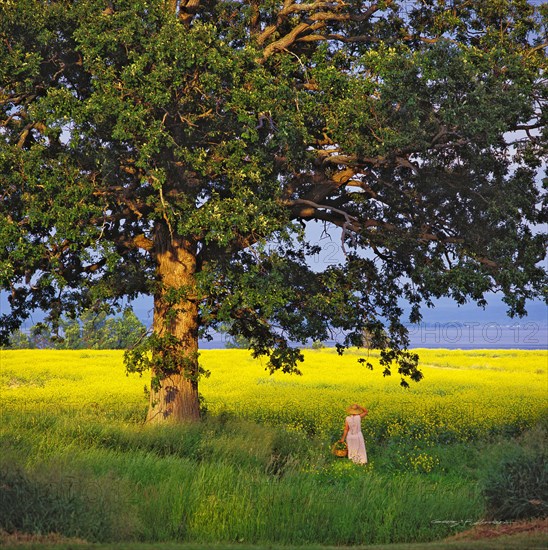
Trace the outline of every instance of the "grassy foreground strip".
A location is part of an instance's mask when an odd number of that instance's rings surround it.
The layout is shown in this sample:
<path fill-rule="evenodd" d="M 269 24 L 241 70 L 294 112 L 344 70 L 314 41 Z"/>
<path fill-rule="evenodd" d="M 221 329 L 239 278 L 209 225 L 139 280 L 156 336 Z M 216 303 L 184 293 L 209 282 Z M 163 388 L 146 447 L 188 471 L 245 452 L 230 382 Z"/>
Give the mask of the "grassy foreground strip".
<path fill-rule="evenodd" d="M 58 543 L 38 542 L 7 542 L 1 546 L 7 549 L 11 548 L 19 550 L 36 550 L 40 549 L 49 550 L 470 550 L 531 550 L 535 549 L 544 550 L 548 544 L 548 533 L 521 534 L 478 540 L 446 541 L 423 543 L 376 545 L 346 547 L 342 546 L 323 546 L 319 545 L 295 546 L 254 545 L 238 544 L 223 544 L 203 545 L 191 544 L 161 543 L 152 544 L 140 543 L 93 544 L 74 542 Z"/>
<path fill-rule="evenodd" d="M 358 365 L 355 350 L 340 358 L 334 350 L 308 350 L 301 377 L 265 373 L 263 365 L 241 350 L 204 350 L 201 363 L 212 373 L 200 386 L 208 411 L 203 422 L 195 425 L 153 427 L 142 424 L 147 404 L 142 387 L 149 381 L 138 377 L 125 377 L 121 351 L 0 351 L 0 527 L 9 532 L 59 534 L 109 546 L 95 548 L 296 548 L 296 545 L 370 546 L 406 543 L 398 548 L 437 548 L 427 544 L 450 537 L 495 513 L 523 514 L 523 499 L 517 494 L 518 508 L 490 509 L 484 494 L 485 486 L 505 491 L 504 463 L 545 477 L 546 407 L 546 352 L 420 350 L 425 379 L 405 391 L 396 377 L 385 379 L 379 369 L 368 371 Z M 352 401 L 364 403 L 370 410 L 364 428 L 370 462 L 365 468 L 330 455 L 331 442 L 340 436 L 345 408 Z M 536 481 L 524 502 L 534 514 L 547 508 L 546 483 L 537 491 Z M 475 548 L 460 540 L 436 544 Z M 508 548 L 524 542 L 516 538 Z"/>

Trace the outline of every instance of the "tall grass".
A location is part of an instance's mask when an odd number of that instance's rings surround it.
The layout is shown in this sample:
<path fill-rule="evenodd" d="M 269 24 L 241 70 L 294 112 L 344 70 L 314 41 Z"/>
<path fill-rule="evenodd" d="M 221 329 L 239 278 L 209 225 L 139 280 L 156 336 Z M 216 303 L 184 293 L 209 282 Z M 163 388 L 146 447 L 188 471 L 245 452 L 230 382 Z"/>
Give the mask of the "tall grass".
<path fill-rule="evenodd" d="M 146 409 L 142 379 L 124 376 L 120 352 L 1 352 L 0 386 L 2 393 L 0 517 L 4 528 L 40 532 L 54 531 L 95 541 L 131 540 L 303 544 L 362 544 L 433 540 L 481 518 L 486 511 L 481 482 L 502 459 L 528 443 L 511 439 L 545 417 L 544 402 L 531 382 L 543 367 L 533 352 L 462 353 L 433 351 L 423 356 L 426 379 L 406 392 L 394 381 L 359 369 L 353 356 L 339 358 L 329 350 L 308 352 L 303 377 L 269 376 L 243 351 L 204 352 L 202 359 L 213 375 L 201 385 L 210 413 L 200 425 L 149 427 L 141 423 Z M 329 455 L 331 439 L 340 436 L 345 405 L 352 401 L 366 402 L 371 412 L 364 425 L 371 462 L 365 468 Z M 463 395 L 472 406 L 462 407 Z"/>
<path fill-rule="evenodd" d="M 70 445 L 70 432 L 48 433 L 46 445 L 31 433 L 25 434 L 26 444 L 18 449 L 33 449 L 25 456 L 20 452 L 17 461 L 24 464 L 25 483 L 48 489 L 54 495 L 45 500 L 36 493 L 42 503 L 50 508 L 61 496 L 79 503 L 76 512 L 59 509 L 61 520 L 47 521 L 38 513 L 35 525 L 26 522 L 18 527 L 33 530 L 51 529 L 93 540 L 113 540 L 128 539 L 148 541 L 181 540 L 204 542 L 229 541 L 296 543 L 358 544 L 380 542 L 426 540 L 448 530 L 431 522 L 449 518 L 463 521 L 479 515 L 482 509 L 481 497 L 466 483 L 455 479 L 443 484 L 414 474 L 377 472 L 323 455 L 319 443 L 303 441 L 301 437 L 275 429 L 240 423 L 226 425 L 221 431 L 209 421 L 204 425 L 197 445 L 195 427 L 163 429 L 155 435 L 151 429 L 140 433 L 128 429 L 123 437 L 109 438 L 93 429 Z M 294 453 L 290 445 L 276 440 L 296 438 L 302 448 Z M 255 445 L 245 444 L 244 434 L 259 435 Z M 181 442 L 166 448 L 165 440 Z M 314 463 L 309 459 L 319 452 Z M 62 518 L 75 518 L 75 523 Z M 13 485 L 20 491 L 21 483 Z"/>

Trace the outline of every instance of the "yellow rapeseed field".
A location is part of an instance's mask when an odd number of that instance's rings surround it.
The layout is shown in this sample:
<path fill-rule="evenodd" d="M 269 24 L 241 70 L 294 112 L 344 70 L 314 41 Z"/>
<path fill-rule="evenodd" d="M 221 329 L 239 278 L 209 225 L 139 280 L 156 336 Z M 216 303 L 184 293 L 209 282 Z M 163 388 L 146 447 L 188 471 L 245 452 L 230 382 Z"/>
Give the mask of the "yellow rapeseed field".
<path fill-rule="evenodd" d="M 548 375 L 548 355 L 543 351 L 497 350 L 418 350 L 425 379 L 407 389 L 401 387 L 398 374 L 383 378 L 380 366 L 371 371 L 356 362 L 365 350 L 350 350 L 340 357 L 334 349 L 306 350 L 302 376 L 279 374 L 270 375 L 264 370 L 265 362 L 253 359 L 247 350 L 203 350 L 201 356 L 202 365 L 212 373 L 201 381 L 200 389 L 209 413 L 218 414 L 225 413 L 298 431 L 333 438 L 341 431 L 346 406 L 354 401 L 365 405 L 371 412 L 362 426 L 366 438 L 379 440 L 403 438 L 421 441 L 464 441 L 498 433 L 511 435 L 547 417 Z M 0 396 L 2 411 L 34 412 L 38 409 L 81 415 L 107 415 L 114 422 L 138 423 L 143 417 L 147 404 L 144 387 L 149 384 L 148 378 L 124 374 L 123 351 L 2 350 L 0 354 Z M 378 353 L 369 351 L 369 359 L 378 364 Z"/>

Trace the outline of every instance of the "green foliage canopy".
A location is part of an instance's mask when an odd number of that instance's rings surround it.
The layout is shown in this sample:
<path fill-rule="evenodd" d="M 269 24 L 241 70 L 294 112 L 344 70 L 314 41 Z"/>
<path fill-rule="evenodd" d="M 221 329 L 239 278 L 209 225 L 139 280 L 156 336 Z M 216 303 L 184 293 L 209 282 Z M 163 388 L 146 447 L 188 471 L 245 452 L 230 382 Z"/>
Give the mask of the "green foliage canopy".
<path fill-rule="evenodd" d="M 238 0 L 79 0 L 6 0 L 0 4 L 0 286 L 10 292 L 10 311 L 2 315 L 1 336 L 5 339 L 35 307 L 47 310 L 54 325 L 63 312 L 74 313 L 147 293 L 178 307 L 173 320 L 191 303 L 196 305 L 197 326 L 202 337 L 227 321 L 233 334 L 249 340 L 256 353 L 269 356 L 271 369 L 295 370 L 301 354 L 289 343 L 328 339 L 333 328 L 345 332 L 344 346 L 359 344 L 364 331 L 390 341 L 382 358 L 388 374 L 391 361 L 398 360 L 400 373 L 419 380 L 415 357 L 404 354 L 408 342 L 400 300 L 412 303 L 411 322 L 421 320 L 421 306 L 443 296 L 484 305 L 486 292 L 501 290 L 512 314 L 523 315 L 525 300 L 539 296 L 545 284 L 545 236 L 533 229 L 548 218 L 536 180 L 546 154 L 546 5 L 535 8 L 524 0 L 490 0 L 397 2 Z M 340 232 L 346 261 L 318 272 L 307 261 L 318 249 L 306 239 L 305 226 L 315 223 Z M 160 254 L 166 244 L 192 258 L 189 283 L 167 286 L 158 270 Z M 167 327 L 169 309 L 156 308 Z"/>

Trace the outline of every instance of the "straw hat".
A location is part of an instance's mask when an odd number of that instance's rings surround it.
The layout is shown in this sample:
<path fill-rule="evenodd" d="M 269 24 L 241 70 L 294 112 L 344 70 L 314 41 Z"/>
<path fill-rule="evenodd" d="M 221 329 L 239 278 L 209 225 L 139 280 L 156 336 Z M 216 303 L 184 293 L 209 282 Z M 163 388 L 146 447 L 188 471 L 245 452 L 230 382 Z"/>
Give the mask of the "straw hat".
<path fill-rule="evenodd" d="M 356 403 L 349 406 L 346 410 L 346 412 L 351 415 L 357 415 L 361 414 L 366 410 L 363 408 Z"/>

